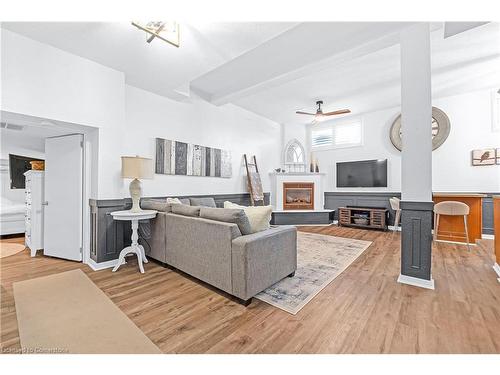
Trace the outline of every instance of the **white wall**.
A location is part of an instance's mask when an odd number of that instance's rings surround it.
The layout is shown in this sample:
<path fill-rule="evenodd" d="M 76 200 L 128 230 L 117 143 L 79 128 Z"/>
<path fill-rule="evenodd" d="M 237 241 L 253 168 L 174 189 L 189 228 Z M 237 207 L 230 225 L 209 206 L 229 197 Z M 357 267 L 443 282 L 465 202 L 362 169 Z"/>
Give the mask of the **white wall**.
<path fill-rule="evenodd" d="M 99 128 L 99 148 L 94 150 L 98 153 L 98 176 L 99 184 L 97 193 L 99 198 L 115 198 L 120 192 L 120 179 L 119 175 L 120 161 L 107 145 L 121 143 L 122 129 L 124 122 L 124 74 L 91 61 L 9 31 L 2 28 L 1 39 L 1 64 L 2 96 L 1 109 L 5 111 Z"/>
<path fill-rule="evenodd" d="M 154 157 L 154 137 L 161 137 L 231 150 L 233 159 L 233 179 L 203 177 L 171 176 L 156 176 L 152 181 L 143 181 L 144 195 L 232 193 L 246 192 L 242 157 L 243 153 L 256 154 L 260 169 L 264 172 L 263 186 L 269 192 L 268 171 L 280 165 L 280 125 L 232 105 L 217 107 L 196 98 L 189 102 L 181 103 L 126 85 L 123 73 L 3 29 L 1 36 L 2 54 L 1 58 L 2 98 L 1 109 L 11 112 L 94 127 L 99 130 L 98 139 L 94 134 L 90 137 L 94 152 L 92 159 L 93 172 L 99 171 L 92 179 L 97 180 L 97 188 L 92 197 L 102 199 L 128 196 L 128 182 L 120 179 L 120 156 L 137 154 Z"/>
<path fill-rule="evenodd" d="M 17 131 L 1 129 L 0 134 L 1 141 L 0 148 L 0 159 L 8 161 L 10 153 L 11 154 L 37 158 L 44 159 L 44 153 L 45 147 L 43 138 L 29 137 Z M 23 204 L 25 199 L 24 193 L 24 189 L 10 189 L 10 179 L 9 170 L 5 169 L 0 172 L 1 184 L 1 191 L 0 196 L 2 201 L 6 199 L 14 203 Z"/>
<path fill-rule="evenodd" d="M 443 145 L 432 153 L 432 164 L 433 168 L 432 183 L 432 191 L 453 192 L 500 192 L 500 166 L 493 166 L 471 167 L 471 150 L 489 147 L 500 147 L 500 133 L 492 131 L 492 118 L 491 95 L 489 90 L 485 90 L 433 100 L 433 105 L 443 110 L 450 117 L 451 127 L 450 136 Z M 389 132 L 391 124 L 400 112 L 399 107 L 364 114 L 360 116 L 363 122 L 364 132 L 364 146 L 358 147 L 313 152 L 319 161 L 320 171 L 328 173 L 325 179 L 325 191 L 380 191 L 401 192 L 401 153 L 395 149 L 389 139 Z M 388 188 L 336 188 L 335 173 L 335 162 L 388 158 Z"/>
<path fill-rule="evenodd" d="M 280 129 L 278 124 L 230 104 L 217 107 L 194 97 L 191 102 L 179 102 L 127 85 L 125 89 L 126 107 L 126 116 L 124 142 L 121 155 L 139 155 L 154 158 L 156 137 L 230 150 L 232 157 L 232 178 L 181 176 L 155 174 L 154 180 L 143 180 L 143 194 L 147 196 L 222 193 L 239 193 L 246 192 L 246 175 L 242 154 L 255 155 L 262 174 L 264 191 L 270 191 L 270 182 L 268 172 L 280 165 Z M 123 195 L 128 195 L 128 180 L 122 183 Z"/>
<path fill-rule="evenodd" d="M 467 191 L 500 192 L 500 165 L 472 167 L 471 162 L 471 153 L 472 149 L 491 148 L 500 148 L 500 131 L 492 132 L 492 116 L 491 95 L 490 91 L 486 90 L 462 95 L 449 97 L 435 100 L 434 104 L 448 114 L 451 122 L 451 130 L 449 138 L 442 146 L 433 152 L 433 191 Z"/>

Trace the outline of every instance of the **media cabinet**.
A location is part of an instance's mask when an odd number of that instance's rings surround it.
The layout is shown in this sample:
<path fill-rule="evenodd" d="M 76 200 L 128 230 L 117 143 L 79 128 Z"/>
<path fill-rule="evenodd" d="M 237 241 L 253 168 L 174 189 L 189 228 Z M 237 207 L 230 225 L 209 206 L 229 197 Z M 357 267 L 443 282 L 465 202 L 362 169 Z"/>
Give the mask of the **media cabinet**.
<path fill-rule="evenodd" d="M 338 208 L 339 218 L 338 222 L 339 226 L 344 226 L 357 227 L 367 229 L 376 229 L 387 230 L 388 208 L 373 208 L 363 207 L 348 206 Z"/>

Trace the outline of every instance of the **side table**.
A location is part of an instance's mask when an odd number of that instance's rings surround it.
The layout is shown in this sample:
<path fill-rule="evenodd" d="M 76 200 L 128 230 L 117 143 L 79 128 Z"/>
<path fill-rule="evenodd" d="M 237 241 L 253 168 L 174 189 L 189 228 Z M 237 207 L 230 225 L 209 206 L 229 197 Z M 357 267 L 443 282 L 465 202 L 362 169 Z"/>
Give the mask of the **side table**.
<path fill-rule="evenodd" d="M 141 273 L 144 273 L 143 263 L 149 263 L 145 255 L 145 251 L 143 246 L 138 244 L 138 224 L 139 220 L 146 220 L 156 218 L 157 211 L 153 210 L 144 210 L 137 212 L 133 212 L 129 210 L 121 211 L 110 212 L 114 220 L 127 221 L 131 221 L 132 231 L 131 241 L 132 240 L 131 246 L 126 247 L 120 252 L 118 262 L 113 269 L 112 272 L 117 271 L 120 266 L 125 262 L 125 256 L 131 253 L 135 253 L 137 256 L 139 268 Z"/>

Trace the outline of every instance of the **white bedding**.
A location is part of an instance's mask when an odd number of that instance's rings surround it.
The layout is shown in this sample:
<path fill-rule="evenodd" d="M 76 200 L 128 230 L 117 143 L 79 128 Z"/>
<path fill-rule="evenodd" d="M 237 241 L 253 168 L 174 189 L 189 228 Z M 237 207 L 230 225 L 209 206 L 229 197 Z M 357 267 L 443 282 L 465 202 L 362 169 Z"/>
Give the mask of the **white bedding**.
<path fill-rule="evenodd" d="M 12 234 L 19 233 L 24 233 L 25 229 L 25 222 L 24 218 L 25 210 L 25 205 L 17 202 L 13 202 L 3 197 L 0 201 L 0 235 Z"/>
<path fill-rule="evenodd" d="M 3 206 L 3 204 L 0 208 L 0 216 L 6 216 L 10 215 L 23 214 L 24 217 L 25 208 L 25 204 L 14 204 L 16 205 L 8 206 Z"/>

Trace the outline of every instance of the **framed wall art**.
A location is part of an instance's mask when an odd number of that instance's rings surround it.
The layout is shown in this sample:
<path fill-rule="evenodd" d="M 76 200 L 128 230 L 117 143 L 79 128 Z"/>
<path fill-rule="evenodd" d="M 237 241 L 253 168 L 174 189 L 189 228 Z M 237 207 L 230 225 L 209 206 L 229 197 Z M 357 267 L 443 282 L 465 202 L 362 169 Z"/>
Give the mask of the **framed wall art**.
<path fill-rule="evenodd" d="M 472 153 L 472 166 L 476 166 L 493 165 L 496 163 L 496 150 L 493 148 L 489 148 L 487 149 L 483 149 L 473 150 Z"/>
<path fill-rule="evenodd" d="M 232 175 L 232 168 L 230 151 L 193 144 L 159 138 L 156 138 L 155 174 L 162 174 L 196 176 L 215 177 L 230 178 Z"/>

